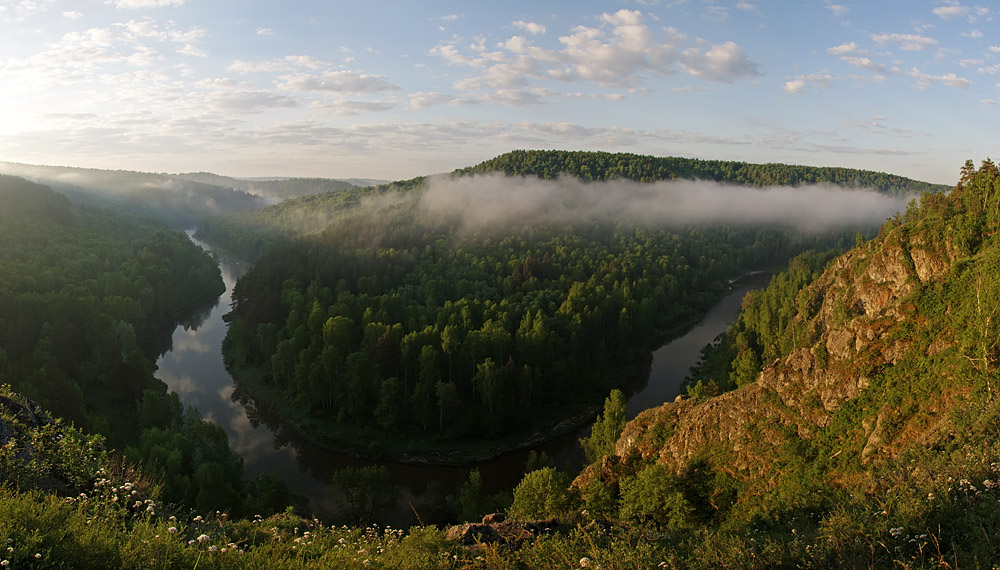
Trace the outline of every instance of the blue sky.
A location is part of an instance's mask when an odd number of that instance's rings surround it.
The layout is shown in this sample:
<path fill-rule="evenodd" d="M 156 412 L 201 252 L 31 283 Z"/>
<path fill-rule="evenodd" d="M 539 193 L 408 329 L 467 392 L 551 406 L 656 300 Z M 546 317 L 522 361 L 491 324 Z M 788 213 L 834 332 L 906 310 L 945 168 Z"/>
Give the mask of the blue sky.
<path fill-rule="evenodd" d="M 235 176 L 312 176 L 399 179 L 471 165 L 514 148 L 553 148 L 865 168 L 952 185 L 964 160 L 987 158 L 997 140 L 990 127 L 1000 119 L 1000 8 L 951 0 L 886 2 L 722 0 L 526 2 L 235 0 L 0 0 L 0 161 L 168 172 L 210 171 Z"/>

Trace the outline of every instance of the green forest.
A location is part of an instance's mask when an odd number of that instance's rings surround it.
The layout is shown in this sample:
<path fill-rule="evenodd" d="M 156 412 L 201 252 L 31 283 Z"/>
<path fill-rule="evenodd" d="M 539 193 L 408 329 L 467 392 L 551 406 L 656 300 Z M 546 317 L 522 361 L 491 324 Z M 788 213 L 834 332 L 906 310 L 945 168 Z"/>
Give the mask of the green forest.
<path fill-rule="evenodd" d="M 674 228 L 623 221 L 510 225 L 500 230 L 465 231 L 457 219 L 438 220 L 425 216 L 416 204 L 427 187 L 423 178 L 388 186 L 311 196 L 259 211 L 209 219 L 199 227 L 199 236 L 246 255 L 266 252 L 236 286 L 225 353 L 231 371 L 247 394 L 274 409 L 299 431 L 321 445 L 367 455 L 462 461 L 463 454 L 427 454 L 459 444 L 483 447 L 479 442 L 544 433 L 552 425 L 595 409 L 610 389 L 625 387 L 638 376 L 645 355 L 658 341 L 696 320 L 724 291 L 728 281 L 754 269 L 780 266 L 802 250 L 848 246 L 855 239 L 858 227 L 812 235 L 774 226 L 691 226 Z M 543 178 L 554 167 L 566 175 L 635 176 L 640 180 L 700 173 L 724 180 L 757 172 L 756 183 L 823 181 L 826 174 L 880 186 L 885 193 L 926 190 L 932 186 L 874 173 L 766 165 L 755 170 L 741 163 L 712 163 L 713 171 L 700 162 L 598 153 L 514 152 L 453 175 L 459 177 L 495 170 Z"/>
<path fill-rule="evenodd" d="M 569 175 L 588 181 L 599 181 L 619 178 L 644 182 L 685 179 L 694 180 L 709 180 L 754 187 L 788 185 L 795 186 L 810 184 L 827 183 L 845 187 L 863 188 L 885 193 L 906 195 L 946 191 L 948 187 L 917 181 L 896 175 L 879 172 L 845 168 L 800 166 L 774 163 L 760 164 L 732 161 L 709 160 L 602 152 L 517 150 L 504 154 L 475 166 L 456 171 L 465 174 L 479 174 L 497 172 L 513 176 L 535 176 L 548 179 Z"/>
<path fill-rule="evenodd" d="M 165 385 L 153 377 L 155 359 L 170 343 L 170 333 L 178 322 L 212 304 L 224 288 L 216 261 L 182 234 L 154 222 L 138 221 L 119 213 L 75 204 L 50 189 L 17 177 L 0 176 L 0 341 L 0 380 L 13 390 L 42 405 L 51 414 L 101 436 L 152 477 L 161 478 L 164 499 L 229 509 L 242 506 L 242 459 L 231 453 L 224 430 L 203 420 L 194 409 L 184 410 L 176 394 L 168 394 Z"/>

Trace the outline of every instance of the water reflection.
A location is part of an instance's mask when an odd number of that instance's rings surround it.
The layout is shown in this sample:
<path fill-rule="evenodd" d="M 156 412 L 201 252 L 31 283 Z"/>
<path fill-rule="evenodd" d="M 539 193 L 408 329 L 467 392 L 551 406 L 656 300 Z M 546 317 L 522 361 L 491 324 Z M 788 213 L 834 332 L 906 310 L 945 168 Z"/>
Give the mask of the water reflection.
<path fill-rule="evenodd" d="M 227 326 L 222 318 L 230 309 L 232 287 L 246 269 L 234 260 L 220 256 L 220 266 L 227 290 L 214 305 L 175 329 L 171 348 L 159 359 L 157 376 L 176 392 L 184 405 L 196 407 L 206 419 L 222 427 L 228 435 L 231 448 L 243 457 L 246 478 L 266 471 L 275 473 L 285 481 L 292 492 L 309 498 L 309 507 L 317 517 L 328 517 L 335 511 L 335 502 L 328 482 L 334 471 L 346 466 L 363 466 L 376 464 L 319 448 L 299 438 L 265 409 L 243 396 L 226 370 L 222 359 L 221 348 Z M 756 279 L 733 291 L 715 305 L 702 321 L 682 337 L 664 346 L 653 354 L 648 383 L 629 398 L 628 413 L 630 418 L 643 409 L 673 400 L 683 379 L 698 358 L 701 348 L 715 338 L 737 314 L 743 294 L 751 288 L 766 284 L 766 279 Z M 399 504 L 384 522 L 400 526 L 416 523 L 411 504 L 435 481 L 446 494 L 456 494 L 472 468 L 479 467 L 485 488 L 491 493 L 512 488 L 520 479 L 529 450 L 525 449 L 503 455 L 475 466 L 465 467 L 425 466 L 380 462 L 388 467 L 392 480 L 402 488 Z M 584 460 L 577 439 L 589 434 L 589 426 L 534 448 L 549 454 L 560 468 L 577 469 Z M 208 245 L 193 240 L 207 250 Z"/>

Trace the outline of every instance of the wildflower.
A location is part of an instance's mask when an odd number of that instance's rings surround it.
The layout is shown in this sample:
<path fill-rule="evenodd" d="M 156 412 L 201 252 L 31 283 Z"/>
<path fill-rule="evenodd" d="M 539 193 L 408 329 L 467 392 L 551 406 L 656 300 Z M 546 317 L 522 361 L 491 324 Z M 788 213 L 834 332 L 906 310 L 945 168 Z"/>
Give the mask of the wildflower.
<path fill-rule="evenodd" d="M 591 560 L 587 557 L 582 557 L 579 561 L 580 567 L 584 568 L 589 567 Z"/>
<path fill-rule="evenodd" d="M 40 553 L 36 553 L 34 556 L 35 559 L 41 559 L 42 555 Z"/>
<path fill-rule="evenodd" d="M 216 545 L 212 545 L 209 547 L 209 551 L 214 552 L 218 551 L 218 549 Z"/>
<path fill-rule="evenodd" d="M 196 541 L 193 539 L 188 541 L 188 545 L 192 545 L 195 544 Z"/>
<path fill-rule="evenodd" d="M 904 528 L 905 527 L 896 527 L 890 529 L 890 533 L 893 537 L 897 537 L 903 534 Z"/>
<path fill-rule="evenodd" d="M 204 541 L 209 539 L 209 536 L 206 534 L 202 534 L 197 537 L 197 541 L 200 542 L 204 542 Z"/>
<path fill-rule="evenodd" d="M 178 530 L 176 527 L 170 527 L 167 529 L 169 533 L 173 534 L 179 531 Z"/>
<path fill-rule="evenodd" d="M 362 563 L 365 567 L 370 566 L 371 563 L 369 559 L 365 559 Z"/>
<path fill-rule="evenodd" d="M 203 517 L 199 515 L 200 516 L 196 516 L 193 520 L 195 522 L 201 522 L 203 519 Z"/>
<path fill-rule="evenodd" d="M 9 560 L 5 560 L 7 559 L 0 561 L 0 566 L 4 567 L 8 567 L 10 563 L 9 564 Z"/>

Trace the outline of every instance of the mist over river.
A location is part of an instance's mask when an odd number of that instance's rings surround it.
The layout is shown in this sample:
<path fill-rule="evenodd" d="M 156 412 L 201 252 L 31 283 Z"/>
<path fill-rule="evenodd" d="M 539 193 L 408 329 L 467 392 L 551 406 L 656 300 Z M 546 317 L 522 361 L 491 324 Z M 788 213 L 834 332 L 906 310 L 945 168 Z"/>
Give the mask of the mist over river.
<path fill-rule="evenodd" d="M 196 407 L 205 418 L 222 427 L 228 435 L 231 448 L 244 458 L 245 477 L 251 478 L 262 472 L 273 472 L 285 481 L 292 492 L 309 498 L 309 507 L 317 517 L 328 517 L 335 511 L 335 500 L 328 481 L 334 472 L 342 467 L 385 464 L 393 481 L 402 488 L 399 503 L 383 522 L 396 526 L 405 526 L 417 523 L 409 504 L 433 481 L 440 481 L 446 493 L 456 493 L 473 467 L 480 470 L 484 485 L 491 493 L 512 488 L 520 480 L 529 450 L 520 450 L 474 465 L 462 467 L 431 466 L 365 461 L 319 448 L 288 433 L 276 419 L 240 402 L 240 394 L 223 363 L 221 348 L 227 326 L 222 316 L 230 311 L 231 293 L 236 281 L 247 268 L 238 261 L 219 255 L 220 266 L 227 289 L 212 308 L 192 318 L 190 322 L 178 326 L 172 335 L 172 347 L 158 359 L 156 376 L 177 394 L 184 405 Z M 701 348 L 711 341 L 735 319 L 746 291 L 766 285 L 769 274 L 753 275 L 717 302 L 699 322 L 682 336 L 654 351 L 648 381 L 643 385 L 634 387 L 628 401 L 629 420 L 642 410 L 674 399 L 685 376 L 699 358 Z M 579 468 L 583 458 L 577 439 L 590 434 L 588 425 L 576 433 L 557 438 L 534 448 L 552 455 L 558 467 Z M 208 245 L 192 238 L 201 247 L 211 250 Z"/>

